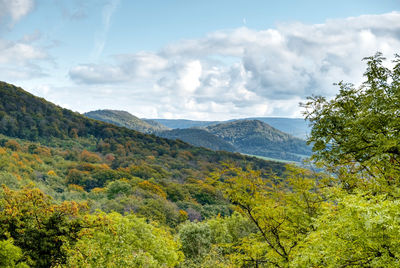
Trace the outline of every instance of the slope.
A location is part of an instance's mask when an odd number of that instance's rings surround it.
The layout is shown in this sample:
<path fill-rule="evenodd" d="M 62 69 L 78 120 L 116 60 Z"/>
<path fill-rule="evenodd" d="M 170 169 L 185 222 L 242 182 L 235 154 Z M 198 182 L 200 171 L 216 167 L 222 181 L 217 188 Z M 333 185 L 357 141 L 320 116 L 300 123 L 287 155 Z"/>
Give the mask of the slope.
<path fill-rule="evenodd" d="M 174 129 L 181 129 L 197 127 L 202 127 L 220 123 L 220 121 L 200 121 L 184 119 L 141 119 L 147 122 L 150 121 L 154 121 L 159 123 L 169 128 Z"/>
<path fill-rule="evenodd" d="M 301 118 L 294 118 L 272 117 L 255 117 L 253 118 L 247 118 L 245 119 L 252 120 L 258 120 L 268 124 L 269 125 L 281 131 L 289 134 L 298 138 L 305 139 L 307 138 L 307 136 L 310 132 L 310 128 L 305 120 Z"/>
<path fill-rule="evenodd" d="M 254 168 L 267 171 L 271 170 L 281 175 L 285 167 L 280 163 L 265 161 L 252 157 L 226 152 L 215 152 L 204 148 L 196 147 L 183 142 L 166 139 L 91 119 L 77 113 L 62 108 L 26 92 L 22 89 L 0 81 L 0 181 L 10 187 L 17 188 L 33 183 L 58 200 L 87 200 L 94 208 L 99 208 L 105 211 L 132 212 L 170 226 L 175 226 L 179 221 L 201 219 L 220 214 L 227 215 L 231 211 L 227 202 L 214 187 L 204 182 L 209 173 L 221 167 L 220 162 L 231 162 L 243 167 L 250 165 Z"/>
<path fill-rule="evenodd" d="M 235 147 L 229 143 L 215 135 L 207 131 L 202 129 L 189 128 L 187 129 L 175 129 L 167 131 L 157 132 L 155 134 L 165 138 L 177 140 L 178 139 L 196 146 L 204 147 L 216 151 L 228 151 L 233 152 L 237 151 Z"/>
<path fill-rule="evenodd" d="M 239 120 L 205 127 L 206 130 L 230 143 L 237 148 L 239 152 L 247 154 L 289 160 L 299 161 L 302 156 L 309 156 L 311 153 L 311 149 L 306 145 L 305 141 L 280 131 L 261 121 L 257 120 Z"/>
<path fill-rule="evenodd" d="M 144 133 L 151 133 L 161 137 L 176 140 L 180 140 L 196 146 L 203 147 L 216 151 L 227 151 L 232 152 L 237 151 L 236 148 L 229 143 L 205 130 L 192 128 L 176 129 L 168 130 L 170 129 L 157 122 L 152 120 L 142 120 L 135 116 L 125 111 L 109 110 L 99 110 L 86 113 L 84 115 L 90 118 L 135 130 Z"/>
<path fill-rule="evenodd" d="M 156 122 L 151 122 L 149 119 L 149 122 L 144 121 L 126 111 L 112 110 L 97 110 L 95 111 L 91 111 L 84 114 L 86 116 L 90 118 L 113 124 L 119 126 L 124 127 L 138 131 L 144 133 L 153 133 L 157 131 L 167 130 L 170 129 Z"/>
<path fill-rule="evenodd" d="M 160 123 L 170 128 L 174 129 L 181 128 L 204 127 L 217 124 L 230 122 L 238 120 L 258 120 L 268 124 L 273 127 L 281 131 L 302 139 L 306 138 L 310 131 L 310 129 L 305 120 L 300 118 L 269 117 L 250 117 L 252 118 L 235 119 L 224 121 L 201 121 L 182 119 L 143 119 L 144 121 L 149 122 L 151 121 Z"/>

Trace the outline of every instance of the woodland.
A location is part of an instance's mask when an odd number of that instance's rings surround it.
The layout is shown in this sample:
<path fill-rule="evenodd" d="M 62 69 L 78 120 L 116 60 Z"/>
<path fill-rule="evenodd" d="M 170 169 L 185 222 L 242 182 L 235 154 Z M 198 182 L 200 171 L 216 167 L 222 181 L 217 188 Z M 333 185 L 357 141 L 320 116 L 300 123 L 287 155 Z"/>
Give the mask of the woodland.
<path fill-rule="evenodd" d="M 308 142 L 314 151 L 311 159 L 302 165 L 287 165 L 229 152 L 218 152 L 167 139 L 94 120 L 57 106 L 4 82 L 0 83 L 0 248 L 0 267 L 400 267 L 400 260 L 400 142 L 400 56 L 396 54 L 390 69 L 386 67 L 387 61 L 380 52 L 364 59 L 366 66 L 363 84 L 359 87 L 343 82 L 338 82 L 339 93 L 332 99 L 314 95 L 301 105 L 311 128 Z"/>

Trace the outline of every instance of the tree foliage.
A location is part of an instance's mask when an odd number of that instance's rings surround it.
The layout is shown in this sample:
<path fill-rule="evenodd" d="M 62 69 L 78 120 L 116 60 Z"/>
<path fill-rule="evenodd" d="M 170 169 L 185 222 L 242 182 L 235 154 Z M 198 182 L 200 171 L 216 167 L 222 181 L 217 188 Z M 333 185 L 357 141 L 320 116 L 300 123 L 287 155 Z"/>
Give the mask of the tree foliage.
<path fill-rule="evenodd" d="M 322 97 L 312 97 L 304 106 L 313 129 L 309 141 L 313 145 L 314 159 L 327 173 L 316 172 L 312 167 L 287 166 L 284 173 L 282 166 L 255 161 L 246 166 L 247 158 L 233 157 L 241 160 L 220 167 L 216 162 L 227 159 L 224 154 L 215 154 L 203 149 L 192 148 L 184 143 L 163 140 L 150 136 L 132 138 L 127 131 L 74 117 L 71 113 L 61 121 L 41 120 L 48 104 L 44 103 L 34 112 L 40 125 L 53 123 L 53 128 L 37 129 L 26 114 L 15 112 L 16 107 L 12 102 L 5 105 L 14 112 L 7 114 L 0 110 L 0 132 L 11 136 L 33 139 L 63 132 L 71 118 L 75 118 L 74 130 L 69 138 L 46 140 L 45 144 L 0 136 L 0 181 L 5 184 L 0 192 L 0 267 L 188 267 L 398 267 L 400 256 L 400 183 L 399 123 L 400 104 L 400 56 L 396 56 L 392 70 L 385 67 L 383 56 L 379 53 L 367 59 L 366 81 L 358 88 L 343 82 L 339 83 L 340 92 L 334 99 L 328 100 Z M 93 137 L 100 128 L 103 133 Z M 29 131 L 24 128 L 28 125 L 32 127 Z M 1 98 L 0 108 L 5 106 Z M 33 109 L 27 106 L 22 111 Z"/>
<path fill-rule="evenodd" d="M 3 186 L 3 197 L 0 204 L 0 237 L 3 239 L 12 238 L 15 246 L 23 250 L 23 259 L 29 264 L 35 267 L 49 267 L 58 264 L 64 263 L 66 258 L 66 253 L 62 246 L 65 243 L 73 244 L 77 239 L 77 233 L 81 230 L 82 226 L 79 220 L 79 211 L 86 206 L 75 202 L 64 202 L 58 205 L 52 203 L 51 198 L 36 188 L 25 188 L 20 191 L 15 191 Z"/>
<path fill-rule="evenodd" d="M 360 172 L 369 179 L 373 178 L 380 183 L 397 183 L 400 172 L 400 61 L 400 55 L 395 55 L 394 66 L 391 70 L 384 66 L 385 59 L 380 52 L 364 59 L 367 63 L 367 68 L 364 74 L 366 81 L 357 89 L 352 83 L 339 82 L 340 92 L 331 101 L 321 96 L 310 97 L 308 102 L 304 104 L 306 118 L 311 122 L 312 130 L 308 142 L 313 145 L 314 159 L 325 162 L 332 167 L 340 167 L 345 172 Z M 347 170 L 342 168 L 347 165 Z M 383 181 L 378 177 L 384 177 Z"/>
<path fill-rule="evenodd" d="M 236 246 L 237 254 L 232 258 L 241 265 L 255 266 L 262 264 L 283 267 L 287 266 L 293 259 L 299 244 L 303 242 L 307 235 L 315 229 L 313 221 L 320 213 L 321 204 L 325 200 L 325 196 L 319 185 L 327 179 L 323 174 L 318 174 L 306 169 L 288 166 L 285 180 L 275 177 L 263 177 L 259 171 L 245 170 L 236 167 L 228 166 L 223 170 L 213 175 L 212 179 L 224 192 L 226 196 L 237 208 L 256 227 L 257 231 L 242 240 L 240 244 Z"/>
<path fill-rule="evenodd" d="M 93 228 L 88 230 L 84 230 L 79 234 L 82 236 L 74 246 L 69 251 L 69 256 L 67 260 L 67 267 L 171 267 L 175 267 L 183 258 L 183 254 L 179 250 L 179 244 L 173 238 L 170 233 L 163 228 L 156 227 L 133 215 L 123 216 L 117 213 L 103 214 L 90 216 L 86 219 Z"/>

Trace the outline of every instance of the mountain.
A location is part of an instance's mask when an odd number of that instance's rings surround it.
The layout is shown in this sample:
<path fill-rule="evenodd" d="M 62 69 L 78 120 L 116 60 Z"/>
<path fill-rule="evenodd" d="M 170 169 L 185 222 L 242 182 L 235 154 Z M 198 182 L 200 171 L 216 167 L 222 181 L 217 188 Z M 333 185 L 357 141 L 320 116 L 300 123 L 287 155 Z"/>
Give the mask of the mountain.
<path fill-rule="evenodd" d="M 20 88 L 4 82 L 0 82 L 0 182 L 14 189 L 21 189 L 26 185 L 33 183 L 60 203 L 65 200 L 86 200 L 93 210 L 100 209 L 106 212 L 115 211 L 121 213 L 131 212 L 172 227 L 187 220 L 199 220 L 218 215 L 228 215 L 232 212 L 229 204 L 215 187 L 204 182 L 210 173 L 221 168 L 221 162 L 230 163 L 240 167 L 250 166 L 254 169 L 260 170 L 267 175 L 270 170 L 277 174 L 282 174 L 285 169 L 283 164 L 235 153 L 221 151 L 217 152 L 200 147 L 196 147 L 182 141 L 167 139 L 92 119 L 75 112 L 62 108 L 29 93 Z M 204 131 L 193 130 L 211 139 Z"/>
<path fill-rule="evenodd" d="M 216 151 L 228 151 L 292 161 L 300 161 L 303 157 L 307 157 L 312 154 L 310 149 L 303 140 L 296 138 L 269 125 L 265 121 L 271 122 L 275 125 L 279 125 L 282 128 L 291 131 L 295 130 L 297 124 L 299 132 L 304 131 L 305 122 L 301 119 L 273 118 L 259 118 L 262 120 L 234 120 L 217 123 L 217 121 L 168 120 L 167 119 L 151 120 L 142 120 L 126 112 L 121 111 L 103 110 L 90 112 L 85 114 L 89 117 L 144 132 L 150 132 L 158 136 L 170 139 L 183 141 L 193 145 L 207 148 Z M 190 127 L 182 129 L 178 128 L 170 130 L 162 130 L 162 127 L 152 128 L 149 123 L 157 124 L 161 124 L 161 122 L 173 127 Z"/>
<path fill-rule="evenodd" d="M 197 127 L 202 127 L 215 124 L 221 122 L 219 121 L 199 121 L 183 119 L 141 119 L 147 122 L 150 121 L 154 121 L 159 123 L 169 128 L 174 129 L 181 129 Z"/>
<path fill-rule="evenodd" d="M 112 110 L 97 110 L 95 111 L 88 112 L 84 114 L 84 115 L 90 118 L 94 119 L 113 124 L 119 126 L 124 127 L 138 131 L 144 133 L 152 133 L 158 131 L 168 130 L 168 128 L 157 122 L 150 120 L 144 121 L 126 111 Z"/>
<path fill-rule="evenodd" d="M 302 139 L 306 139 L 310 131 L 310 128 L 305 120 L 301 118 L 289 118 L 269 117 L 256 117 L 252 118 L 247 118 L 245 119 L 254 120 L 258 120 L 264 122 L 273 127 L 281 131 Z"/>
<path fill-rule="evenodd" d="M 204 160 L 210 157 L 207 161 L 214 162 L 217 158 L 221 159 L 228 158 L 260 162 L 254 158 L 244 157 L 238 154 L 222 153 L 218 153 L 208 150 L 196 147 L 180 141 L 175 141 L 148 134 L 141 133 L 137 131 L 92 119 L 75 112 L 60 107 L 43 99 L 33 95 L 16 86 L 0 81 L 0 134 L 10 137 L 14 137 L 32 141 L 40 141 L 47 144 L 54 144 L 57 142 L 81 143 L 81 139 L 88 139 L 80 144 L 83 148 L 88 142 L 95 143 L 94 150 L 99 152 L 103 149 L 109 152 L 114 152 L 116 156 L 121 157 L 146 155 L 153 155 L 157 158 L 176 157 L 176 152 L 189 150 Z M 120 145 L 124 147 L 124 154 L 117 153 L 122 150 Z M 118 112 L 113 115 L 127 114 Z M 261 162 L 267 164 L 270 162 Z M 173 155 L 169 152 L 173 151 Z"/>
<path fill-rule="evenodd" d="M 311 155 L 311 148 L 307 146 L 305 141 L 278 130 L 259 120 L 237 120 L 235 121 L 218 124 L 205 127 L 204 129 L 232 144 L 237 150 L 239 152 L 247 154 L 281 159 L 299 161 L 303 157 Z"/>
<path fill-rule="evenodd" d="M 216 151 L 228 151 L 232 152 L 236 151 L 235 147 L 222 139 L 212 134 L 205 130 L 189 128 L 185 129 L 175 129 L 171 130 L 160 123 L 152 120 L 142 120 L 135 116 L 125 111 L 111 110 L 99 110 L 86 113 L 84 115 L 90 118 L 135 130 L 144 133 L 152 133 L 161 137 L 175 140 L 179 139 L 180 140 L 196 146 L 203 147 Z"/>
<path fill-rule="evenodd" d="M 144 122 L 145 122 L 153 127 L 154 130 L 155 128 L 155 131 L 160 131 L 168 130 L 172 129 L 160 123 L 153 120 L 147 119 L 146 120 L 140 119 Z"/>
<path fill-rule="evenodd" d="M 259 117 L 251 117 L 253 118 L 235 119 L 224 121 L 200 121 L 181 119 L 142 119 L 145 121 L 153 121 L 158 122 L 172 129 L 181 128 L 204 127 L 221 123 L 225 123 L 234 121 L 239 120 L 257 120 L 262 121 L 279 130 L 294 136 L 298 138 L 305 139 L 309 133 L 310 129 L 305 120 L 300 118 Z"/>
<path fill-rule="evenodd" d="M 175 129 L 166 131 L 159 132 L 155 134 L 165 138 L 177 140 L 178 139 L 191 144 L 197 146 L 208 148 L 215 151 L 228 151 L 233 152 L 238 151 L 233 145 L 218 137 L 205 130 L 201 129 L 187 128 L 189 129 Z"/>

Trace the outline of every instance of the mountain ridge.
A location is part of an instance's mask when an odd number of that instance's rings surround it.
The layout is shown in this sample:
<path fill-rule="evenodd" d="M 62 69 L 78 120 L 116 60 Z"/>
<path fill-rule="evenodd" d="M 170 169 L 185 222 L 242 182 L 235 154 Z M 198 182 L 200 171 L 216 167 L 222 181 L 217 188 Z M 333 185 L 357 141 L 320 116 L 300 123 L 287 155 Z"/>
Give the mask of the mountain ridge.
<path fill-rule="evenodd" d="M 190 144 L 203 147 L 217 151 L 221 150 L 265 157 L 291 161 L 301 161 L 301 158 L 308 157 L 311 153 L 305 142 L 273 127 L 262 121 L 254 119 L 240 119 L 223 122 L 213 121 L 199 121 L 183 120 L 186 125 L 191 127 L 182 129 L 178 128 L 170 130 L 158 130 L 147 127 L 146 131 L 161 137 L 177 140 L 181 140 Z M 84 114 L 90 116 L 96 114 L 94 118 L 108 122 L 113 122 L 120 125 L 140 131 L 143 125 L 149 125 L 146 121 L 140 122 L 141 119 L 126 112 L 107 110 L 91 112 Z M 230 133 L 235 133 L 236 137 L 227 135 L 224 133 L 228 128 Z M 109 120 L 110 114 L 112 112 L 112 120 Z M 130 117 L 135 122 L 129 122 Z"/>
<path fill-rule="evenodd" d="M 296 161 L 300 161 L 302 157 L 305 157 L 311 155 L 311 148 L 306 145 L 305 141 L 278 130 L 264 122 L 257 120 L 252 120 L 244 119 L 211 125 L 203 128 L 211 133 L 221 138 L 235 146 L 239 152 L 247 154 Z"/>
<path fill-rule="evenodd" d="M 126 111 L 118 110 L 104 109 L 100 109 L 102 110 L 97 110 L 88 112 L 83 114 L 88 117 L 94 119 L 113 124 L 118 126 L 125 127 L 144 133 L 153 133 L 159 131 L 168 130 L 170 129 L 157 122 L 150 120 L 146 121 L 142 120 Z"/>
<path fill-rule="evenodd" d="M 233 119 L 220 121 L 201 121 L 185 119 L 141 119 L 144 120 L 149 120 L 153 121 L 158 122 L 172 129 L 179 128 L 201 127 L 205 127 L 211 125 L 221 123 L 225 123 L 238 120 L 257 120 L 262 121 L 266 123 L 279 130 L 292 135 L 298 138 L 306 139 L 309 134 L 310 129 L 307 123 L 304 119 L 300 118 L 273 117 L 272 117 L 250 117 L 246 118 Z"/>

